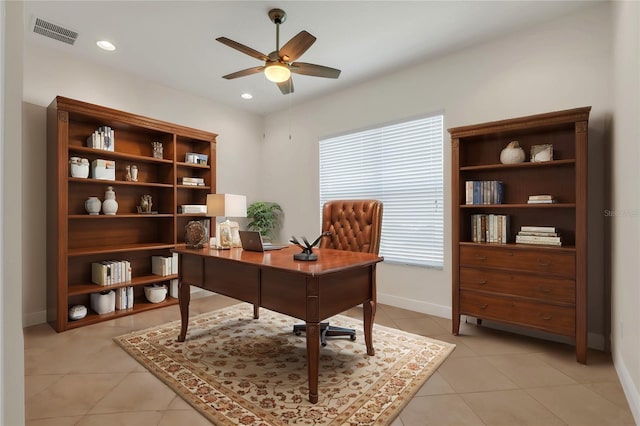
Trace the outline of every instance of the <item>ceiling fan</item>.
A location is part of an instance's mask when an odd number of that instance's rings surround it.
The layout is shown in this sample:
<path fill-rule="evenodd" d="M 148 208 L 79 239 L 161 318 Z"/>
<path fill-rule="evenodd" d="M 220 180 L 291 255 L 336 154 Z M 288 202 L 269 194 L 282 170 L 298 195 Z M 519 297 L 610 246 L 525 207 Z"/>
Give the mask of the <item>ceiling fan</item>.
<path fill-rule="evenodd" d="M 267 79 L 277 84 L 284 95 L 294 92 L 291 73 L 326 78 L 339 78 L 340 70 L 320 65 L 294 61 L 307 51 L 317 38 L 306 31 L 302 31 L 292 38 L 280 49 L 279 44 L 279 26 L 286 21 L 286 13 L 280 9 L 271 9 L 268 13 L 269 18 L 276 26 L 276 50 L 267 55 L 225 37 L 220 37 L 215 40 L 266 63 L 262 66 L 253 67 L 222 76 L 226 79 L 233 79 L 263 72 Z"/>

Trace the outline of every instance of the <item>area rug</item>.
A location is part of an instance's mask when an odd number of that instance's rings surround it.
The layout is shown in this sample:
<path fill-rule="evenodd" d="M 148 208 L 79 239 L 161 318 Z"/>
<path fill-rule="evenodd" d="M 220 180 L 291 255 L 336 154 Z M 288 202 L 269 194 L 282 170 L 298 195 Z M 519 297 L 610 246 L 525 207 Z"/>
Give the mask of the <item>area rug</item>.
<path fill-rule="evenodd" d="M 389 425 L 417 391 L 454 349 L 455 345 L 381 326 L 374 325 L 373 335 L 375 356 L 367 356 L 361 320 L 341 316 L 331 317 L 332 325 L 355 328 L 358 333 L 356 341 L 338 338 L 329 339 L 327 346 L 320 349 L 318 404 L 308 402 L 308 391 L 305 337 L 292 334 L 293 318 L 262 309 L 258 320 L 253 319 L 253 307 L 246 303 L 191 317 L 186 342 L 177 342 L 180 326 L 178 321 L 117 337 L 115 341 L 134 358 L 169 386 L 186 401 L 216 425 Z"/>

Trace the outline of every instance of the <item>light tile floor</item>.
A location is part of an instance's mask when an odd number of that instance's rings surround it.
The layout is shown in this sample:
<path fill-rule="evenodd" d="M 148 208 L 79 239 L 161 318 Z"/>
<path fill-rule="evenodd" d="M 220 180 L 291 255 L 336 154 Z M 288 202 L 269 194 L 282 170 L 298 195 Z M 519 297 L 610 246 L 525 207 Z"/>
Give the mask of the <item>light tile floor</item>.
<path fill-rule="evenodd" d="M 635 425 L 609 354 L 590 350 L 588 365 L 576 364 L 573 347 L 466 324 L 461 325 L 461 336 L 452 336 L 450 320 L 379 304 L 375 323 L 457 344 L 456 349 L 403 410 L 391 426 L 459 425 Z M 47 323 L 24 329 L 25 357 L 26 418 L 29 426 L 170 425 L 207 425 L 208 421 L 127 354 L 111 340 L 116 336 L 179 319 L 179 307 L 171 306 L 57 334 Z M 192 299 L 190 310 L 193 315 L 233 304 L 238 302 L 218 295 Z M 361 319 L 361 309 L 355 308 L 347 313 Z"/>

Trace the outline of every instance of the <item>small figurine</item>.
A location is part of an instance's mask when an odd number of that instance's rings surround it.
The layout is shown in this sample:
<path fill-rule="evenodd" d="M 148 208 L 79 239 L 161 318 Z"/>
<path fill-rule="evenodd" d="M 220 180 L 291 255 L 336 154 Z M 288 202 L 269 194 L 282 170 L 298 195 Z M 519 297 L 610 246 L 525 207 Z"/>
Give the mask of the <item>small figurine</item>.
<path fill-rule="evenodd" d="M 314 261 L 318 259 L 318 255 L 313 253 L 312 248 L 318 244 L 322 237 L 331 235 L 331 232 L 327 231 L 321 234 L 316 240 L 311 243 L 303 236 L 302 239 L 305 244 L 305 247 L 297 240 L 295 236 L 292 236 L 291 242 L 296 245 L 303 249 L 303 252 L 294 254 L 294 259 L 297 260 L 310 261 Z"/>

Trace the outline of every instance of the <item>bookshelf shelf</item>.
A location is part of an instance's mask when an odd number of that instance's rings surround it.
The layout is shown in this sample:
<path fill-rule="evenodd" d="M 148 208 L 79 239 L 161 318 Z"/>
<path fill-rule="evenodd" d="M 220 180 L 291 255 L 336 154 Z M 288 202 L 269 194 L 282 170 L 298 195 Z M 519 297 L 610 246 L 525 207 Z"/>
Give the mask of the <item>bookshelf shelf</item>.
<path fill-rule="evenodd" d="M 160 281 L 167 281 L 178 278 L 177 273 L 172 275 L 163 276 L 155 275 L 148 275 L 137 277 L 133 277 L 131 281 L 108 285 L 103 286 L 91 283 L 77 284 L 69 284 L 69 296 L 71 296 L 94 293 L 98 291 L 104 291 L 124 287 L 145 285 L 157 283 Z"/>
<path fill-rule="evenodd" d="M 577 362 L 586 363 L 587 353 L 587 232 L 587 150 L 589 107 L 584 107 L 449 129 L 452 146 L 452 282 L 453 334 L 459 333 L 461 315 L 475 316 L 480 321 L 489 320 L 570 337 L 575 341 Z M 501 149 L 516 139 L 529 158 L 532 145 L 553 144 L 553 160 L 545 162 L 526 162 L 515 164 L 499 164 Z M 516 244 L 516 236 L 523 226 L 553 228 L 553 234 L 521 233 Z M 494 196 L 493 187 L 500 188 L 500 204 L 466 204 L 472 197 L 475 202 Z M 558 202 L 533 204 L 527 202 L 533 194 L 553 199 Z M 487 241 L 503 241 L 506 234 L 506 243 L 475 242 L 484 241 L 485 231 Z M 549 245 L 560 241 L 562 246 Z M 548 244 L 531 244 L 542 241 Z"/>
<path fill-rule="evenodd" d="M 541 204 L 463 204 L 459 206 L 462 209 L 481 209 L 485 208 L 494 209 L 533 209 L 546 208 L 557 209 L 555 208 L 564 209 L 572 209 L 576 207 L 576 203 L 553 203 L 545 204 L 539 203 Z"/>
<path fill-rule="evenodd" d="M 48 109 L 47 194 L 47 277 L 47 320 L 58 332 L 177 303 L 177 299 L 170 299 L 158 304 L 146 303 L 143 286 L 153 284 L 169 284 L 177 275 L 160 276 L 152 274 L 152 256 L 170 257 L 172 248 L 184 243 L 186 223 L 206 216 L 177 214 L 180 204 L 206 204 L 206 195 L 216 189 L 216 134 L 62 97 L 56 97 Z M 134 307 L 99 316 L 90 309 L 90 294 L 103 291 L 133 286 Z M 68 160 L 72 156 L 86 158 L 91 162 L 97 158 L 115 161 L 115 180 L 70 177 Z M 96 262 L 125 260 L 131 264 L 132 281 L 103 286 L 91 283 L 91 264 Z M 83 205 L 89 196 L 97 196 L 101 201 L 109 185 L 115 191 L 119 209 L 115 215 L 88 215 Z M 114 151 L 108 151 L 86 146 L 88 137 L 102 125 L 114 129 Z M 89 312 L 84 319 L 72 321 L 68 317 L 68 309 L 74 305 L 85 305 Z M 137 214 L 142 196 L 152 197 L 152 209 L 158 214 Z M 208 157 L 208 165 L 184 163 L 186 153 L 194 153 Z M 177 184 L 185 177 L 198 177 L 206 186 L 192 187 Z M 136 165 L 138 170 L 137 181 L 126 180 L 128 166 Z M 163 145 L 163 158 L 154 157 L 152 141 Z"/>

